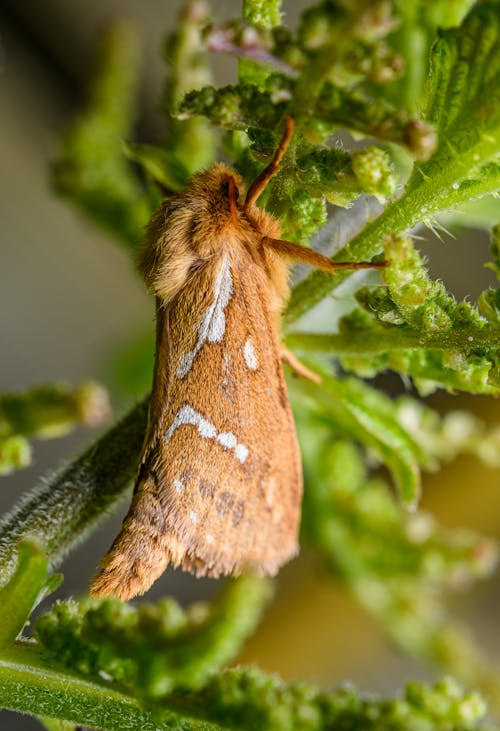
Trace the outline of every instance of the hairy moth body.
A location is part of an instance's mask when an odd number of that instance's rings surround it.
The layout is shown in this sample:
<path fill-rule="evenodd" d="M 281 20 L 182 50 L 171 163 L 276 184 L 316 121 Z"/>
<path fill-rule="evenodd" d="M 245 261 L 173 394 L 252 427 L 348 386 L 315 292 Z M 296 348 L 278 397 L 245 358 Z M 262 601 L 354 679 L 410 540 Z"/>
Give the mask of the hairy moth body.
<path fill-rule="evenodd" d="M 279 222 L 254 204 L 272 175 L 276 174 L 293 132 L 293 120 L 287 120 L 287 130 L 273 161 L 251 186 L 243 203 L 237 203 L 243 192 L 240 176 L 221 163 L 194 177 L 183 192 L 166 199 L 149 224 L 140 266 L 148 287 L 155 293 L 157 326 L 156 355 L 148 430 L 145 439 L 132 503 L 120 532 L 106 556 L 90 590 L 94 596 L 115 595 L 125 599 L 145 592 L 170 563 L 199 575 L 239 574 L 245 570 L 271 575 L 296 554 L 302 484 L 300 457 L 281 364 L 279 336 L 280 312 L 288 294 L 286 259 L 298 259 L 334 271 L 331 260 L 290 242 L 281 241 Z"/>

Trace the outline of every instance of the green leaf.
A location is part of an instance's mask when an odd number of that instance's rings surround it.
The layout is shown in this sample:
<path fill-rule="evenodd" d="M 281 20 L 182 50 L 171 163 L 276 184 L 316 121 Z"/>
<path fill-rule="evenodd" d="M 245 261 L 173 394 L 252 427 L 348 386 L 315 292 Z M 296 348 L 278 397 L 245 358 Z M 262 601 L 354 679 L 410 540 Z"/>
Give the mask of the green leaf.
<path fill-rule="evenodd" d="M 410 508 L 414 508 L 420 495 L 419 448 L 399 424 L 395 406 L 387 396 L 354 378 L 335 379 L 326 370 L 314 364 L 313 368 L 318 371 L 322 379 L 320 385 L 304 380 L 294 386 L 292 390 L 308 394 L 317 403 L 317 412 L 338 429 L 340 433 L 356 440 L 373 450 L 391 472 L 395 483 L 405 504 Z"/>
<path fill-rule="evenodd" d="M 145 144 L 124 143 L 124 152 L 128 159 L 139 164 L 150 179 L 155 183 L 160 183 L 166 188 L 174 192 L 178 192 L 184 188 L 188 178 L 187 172 L 185 168 L 173 154 L 167 150 L 158 146 Z"/>
<path fill-rule="evenodd" d="M 160 721 L 149 711 L 143 709 L 135 698 L 119 692 L 101 679 L 97 682 L 88 681 L 74 674 L 61 671 L 52 661 L 47 661 L 36 644 L 23 642 L 0 653 L 0 707 L 23 713 L 63 720 L 77 725 L 110 731 L 181 731 L 205 731 L 206 727 L 198 722 L 166 712 Z"/>
<path fill-rule="evenodd" d="M 47 580 L 47 563 L 43 552 L 36 542 L 25 539 L 19 545 L 17 551 L 17 563 L 14 572 L 9 580 L 0 590 L 0 610 L 1 614 L 0 629 L 0 649 L 10 646 L 21 632 L 28 619 Z"/>
<path fill-rule="evenodd" d="M 350 442 L 338 439 L 338 429 L 334 426 L 319 428 L 317 423 L 308 424 L 311 419 L 305 408 L 298 405 L 298 422 L 306 479 L 304 497 L 302 530 L 305 538 L 324 558 L 337 579 L 341 579 L 356 600 L 380 623 L 392 640 L 409 653 L 454 674 L 469 687 L 479 687 L 498 705 L 500 685 L 499 669 L 475 643 L 467 628 L 457 623 L 449 614 L 445 602 L 448 593 L 478 579 L 492 576 L 498 560 L 498 544 L 469 530 L 450 530 L 439 525 L 432 515 L 420 510 L 411 514 L 402 510 L 392 498 L 384 481 L 378 475 L 370 477 L 361 451 Z M 436 468 L 436 460 L 451 459 L 462 450 L 472 452 L 478 429 L 466 415 L 453 412 L 441 420 L 437 413 L 406 397 L 396 401 L 398 420 L 408 429 L 420 448 L 420 458 L 426 468 Z M 498 446 L 490 445 L 498 456 Z M 499 436 L 492 435 L 497 445 Z"/>

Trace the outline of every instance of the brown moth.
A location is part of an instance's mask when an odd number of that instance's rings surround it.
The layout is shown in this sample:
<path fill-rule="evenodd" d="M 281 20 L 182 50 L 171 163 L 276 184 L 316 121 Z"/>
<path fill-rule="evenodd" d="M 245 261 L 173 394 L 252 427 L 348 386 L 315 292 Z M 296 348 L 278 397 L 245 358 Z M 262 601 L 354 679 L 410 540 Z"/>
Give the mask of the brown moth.
<path fill-rule="evenodd" d="M 201 575 L 239 574 L 245 570 L 272 575 L 296 554 L 302 487 L 301 461 L 281 364 L 282 354 L 300 373 L 300 363 L 280 347 L 279 328 L 281 310 L 288 295 L 286 259 L 303 262 L 333 272 L 339 267 L 357 268 L 376 265 L 365 262 L 340 265 L 311 250 L 281 239 L 279 222 L 255 204 L 273 175 L 277 173 L 293 133 L 293 119 L 287 118 L 285 134 L 270 164 L 250 187 L 242 203 L 243 187 L 240 175 L 221 163 L 193 177 L 184 191 L 165 200 L 148 225 L 140 266 L 147 285 L 156 294 L 156 355 L 149 420 L 132 502 L 121 531 L 102 562 L 102 569 L 92 584 L 91 594 L 100 597 L 111 595 L 126 599 L 145 592 L 170 564 Z"/>

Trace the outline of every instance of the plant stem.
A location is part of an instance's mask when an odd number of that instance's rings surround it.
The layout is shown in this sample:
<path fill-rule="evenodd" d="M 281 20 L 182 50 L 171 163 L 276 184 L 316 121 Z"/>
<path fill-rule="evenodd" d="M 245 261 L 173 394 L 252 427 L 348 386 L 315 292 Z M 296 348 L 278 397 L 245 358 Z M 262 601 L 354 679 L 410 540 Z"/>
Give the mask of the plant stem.
<path fill-rule="evenodd" d="M 100 685 L 64 671 L 55 670 L 51 664 L 45 660 L 36 644 L 22 641 L 0 653 L 0 707 L 20 712 L 64 719 L 76 724 L 114 731 L 133 730 L 142 731 L 194 731 L 203 727 L 200 723 L 182 720 L 174 714 L 159 721 L 140 708 L 136 700 L 104 684 Z"/>
<path fill-rule="evenodd" d="M 5 582 L 11 574 L 16 562 L 17 546 L 20 540 L 26 537 L 36 538 L 42 547 L 51 566 L 58 564 L 71 548 L 83 540 L 122 497 L 134 476 L 136 469 L 147 423 L 148 399 L 131 410 L 128 415 L 78 458 L 67 467 L 41 483 L 19 501 L 12 511 L 0 520 L 0 581 Z"/>
<path fill-rule="evenodd" d="M 491 349 L 500 348 L 500 328 L 478 328 L 470 326 L 466 328 L 455 328 L 442 332 L 432 332 L 418 331 L 403 327 L 394 326 L 386 329 L 358 330 L 350 333 L 322 334 L 296 332 L 288 334 L 286 340 L 287 346 L 293 349 L 324 354 L 349 355 L 375 354 L 399 350 L 422 349 L 454 350 L 464 352 L 480 347 Z"/>

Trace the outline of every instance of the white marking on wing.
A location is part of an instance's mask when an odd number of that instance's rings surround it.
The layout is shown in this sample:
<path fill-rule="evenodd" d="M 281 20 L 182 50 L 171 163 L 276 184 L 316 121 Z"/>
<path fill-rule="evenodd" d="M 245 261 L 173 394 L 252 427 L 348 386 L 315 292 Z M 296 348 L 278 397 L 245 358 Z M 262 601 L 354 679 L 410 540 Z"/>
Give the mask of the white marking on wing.
<path fill-rule="evenodd" d="M 173 485 L 177 493 L 182 493 L 184 489 L 184 484 L 181 480 L 175 479 L 173 481 Z"/>
<path fill-rule="evenodd" d="M 205 438 L 212 439 L 217 436 L 217 431 L 215 426 L 209 422 L 204 419 L 201 419 L 198 425 L 198 429 L 201 436 Z"/>
<path fill-rule="evenodd" d="M 235 453 L 237 458 L 241 463 L 245 462 L 248 456 L 249 451 L 247 447 L 245 445 L 241 444 L 237 444 L 235 449 Z"/>
<path fill-rule="evenodd" d="M 237 445 L 237 439 L 233 432 L 223 432 L 218 435 L 217 439 L 219 443 L 223 446 L 228 449 L 234 449 Z"/>
<path fill-rule="evenodd" d="M 209 439 L 216 439 L 225 449 L 234 450 L 236 458 L 243 464 L 247 459 L 249 452 L 248 448 L 243 444 L 238 443 L 236 435 L 232 432 L 222 432 L 218 434 L 215 425 L 204 418 L 203 415 L 195 410 L 190 405 L 184 404 L 179 410 L 175 416 L 172 423 L 165 433 L 164 440 L 166 445 L 169 441 L 177 428 L 184 425 L 192 425 L 198 427 L 198 431 L 201 437 Z"/>
<path fill-rule="evenodd" d="M 249 369 L 254 370 L 258 369 L 258 360 L 252 343 L 250 339 L 247 339 L 244 346 L 244 359 L 246 364 Z"/>
<path fill-rule="evenodd" d="M 188 352 L 182 354 L 177 368 L 176 375 L 180 378 L 184 378 L 187 374 L 191 368 L 194 360 L 194 353 Z"/>
<path fill-rule="evenodd" d="M 225 331 L 226 324 L 225 309 L 230 301 L 233 290 L 233 281 L 229 261 L 226 257 L 223 263 L 219 274 L 214 285 L 214 299 L 199 322 L 198 329 L 198 339 L 193 351 L 181 354 L 176 374 L 181 379 L 185 378 L 191 369 L 196 356 L 206 342 L 213 343 L 222 341 Z"/>

